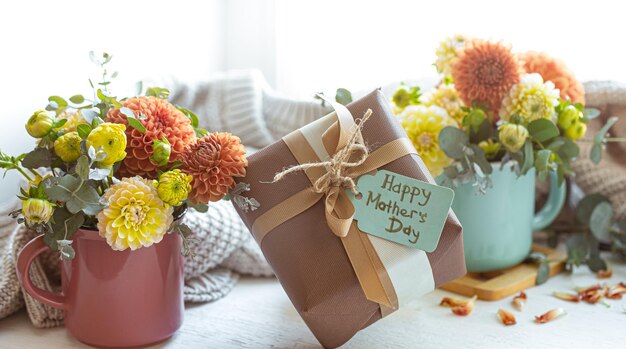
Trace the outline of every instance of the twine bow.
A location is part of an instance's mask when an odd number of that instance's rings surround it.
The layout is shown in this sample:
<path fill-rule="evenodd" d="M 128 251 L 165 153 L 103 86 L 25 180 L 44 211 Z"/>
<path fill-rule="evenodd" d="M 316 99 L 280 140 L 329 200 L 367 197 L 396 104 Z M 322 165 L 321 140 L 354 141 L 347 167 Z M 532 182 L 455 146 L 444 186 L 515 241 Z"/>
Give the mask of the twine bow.
<path fill-rule="evenodd" d="M 327 171 L 313 183 L 313 190 L 317 193 L 322 193 L 327 194 L 330 188 L 336 187 L 350 189 L 356 196 L 358 193 L 354 179 L 349 174 L 349 169 L 362 165 L 369 154 L 367 147 L 363 143 L 361 132 L 363 125 L 373 113 L 369 108 L 362 118 L 356 124 L 347 145 L 335 153 L 330 160 L 312 163 L 308 163 L 292 166 L 278 173 L 274 176 L 273 183 L 279 181 L 289 174 L 295 172 L 304 171 L 310 168 L 323 168 Z M 357 153 L 356 161 L 349 161 Z"/>
<path fill-rule="evenodd" d="M 312 190 L 316 193 L 325 195 L 325 215 L 334 234 L 340 237 L 345 237 L 348 233 L 354 214 L 354 208 L 342 189 L 349 189 L 353 194 L 358 195 L 355 179 L 350 173 L 350 169 L 363 165 L 369 156 L 369 152 L 363 141 L 361 133 L 364 124 L 372 114 L 372 110 L 368 109 L 362 118 L 356 122 L 345 146 L 336 151 L 329 160 L 302 164 L 290 167 L 276 174 L 272 183 L 279 181 L 289 174 L 300 171 L 304 171 L 311 168 L 325 168 L 324 173 L 313 184 Z"/>

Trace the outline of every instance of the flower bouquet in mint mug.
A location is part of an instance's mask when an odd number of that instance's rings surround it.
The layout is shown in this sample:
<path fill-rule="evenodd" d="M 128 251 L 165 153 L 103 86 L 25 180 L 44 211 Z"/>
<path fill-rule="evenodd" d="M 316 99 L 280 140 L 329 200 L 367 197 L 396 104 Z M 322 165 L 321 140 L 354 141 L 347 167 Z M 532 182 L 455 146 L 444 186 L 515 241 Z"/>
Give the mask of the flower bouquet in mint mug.
<path fill-rule="evenodd" d="M 35 111 L 26 123 L 26 132 L 37 140 L 33 151 L 15 157 L 0 152 L 0 166 L 7 170 L 19 171 L 28 183 L 19 193 L 23 208 L 12 213 L 17 220 L 40 234 L 22 249 L 17 260 L 17 275 L 25 291 L 40 302 L 64 310 L 64 323 L 73 336 L 85 343 L 99 347 L 132 347 L 145 345 L 167 339 L 180 327 L 183 317 L 183 255 L 191 253 L 188 242 L 192 231 L 180 221 L 187 208 L 206 211 L 208 202 L 220 200 L 235 186 L 234 177 L 245 175 L 247 163 L 244 148 L 238 138 L 228 133 L 210 133 L 198 127 L 198 119 L 191 111 L 167 102 L 169 91 L 162 88 L 139 88 L 138 96 L 120 99 L 112 95 L 109 85 L 116 74 L 109 75 L 107 68 L 112 56 L 105 54 L 90 57 L 102 70 L 102 81 L 90 84 L 93 89 L 93 100 L 76 94 L 68 99 L 52 95 L 45 109 Z M 56 294 L 38 287 L 29 279 L 29 266 L 38 255 L 51 249 L 59 251 L 61 259 L 62 292 Z"/>
<path fill-rule="evenodd" d="M 585 136 L 588 120 L 600 114 L 597 110 L 584 108 L 584 88 L 561 62 L 543 53 L 530 52 L 518 54 L 513 53 L 510 47 L 501 43 L 457 35 L 442 41 L 436 52 L 437 58 L 434 64 L 442 80 L 431 90 L 422 95 L 418 87 L 403 85 L 395 91 L 392 100 L 395 113 L 424 161 L 439 183 L 450 186 L 456 191 L 452 207 L 464 227 L 464 248 L 468 270 L 472 272 L 487 272 L 514 266 L 527 258 L 531 249 L 533 232 L 546 227 L 556 218 L 565 201 L 564 177 L 573 174 L 569 163 L 579 155 L 578 142 Z M 536 214 L 534 205 L 536 179 L 550 180 L 551 186 L 547 202 Z"/>

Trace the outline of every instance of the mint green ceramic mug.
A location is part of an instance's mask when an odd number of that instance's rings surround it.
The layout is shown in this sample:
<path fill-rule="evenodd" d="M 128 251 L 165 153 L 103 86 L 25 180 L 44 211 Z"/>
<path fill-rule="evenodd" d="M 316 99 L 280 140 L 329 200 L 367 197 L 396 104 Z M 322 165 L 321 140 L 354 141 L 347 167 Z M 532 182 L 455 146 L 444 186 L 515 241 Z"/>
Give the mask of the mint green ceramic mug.
<path fill-rule="evenodd" d="M 556 173 L 550 173 L 550 190 L 547 204 L 535 215 L 534 208 L 536 175 L 533 168 L 527 174 L 518 178 L 510 165 L 506 165 L 502 169 L 500 163 L 493 163 L 493 172 L 491 176 L 493 185 L 483 196 L 470 184 L 465 184 L 456 188 L 452 207 L 463 227 L 464 247 L 467 269 L 471 272 L 484 272 L 498 270 L 513 266 L 523 261 L 528 255 L 531 249 L 533 232 L 545 228 L 555 219 L 564 204 L 566 192 L 564 183 L 558 186 Z"/>

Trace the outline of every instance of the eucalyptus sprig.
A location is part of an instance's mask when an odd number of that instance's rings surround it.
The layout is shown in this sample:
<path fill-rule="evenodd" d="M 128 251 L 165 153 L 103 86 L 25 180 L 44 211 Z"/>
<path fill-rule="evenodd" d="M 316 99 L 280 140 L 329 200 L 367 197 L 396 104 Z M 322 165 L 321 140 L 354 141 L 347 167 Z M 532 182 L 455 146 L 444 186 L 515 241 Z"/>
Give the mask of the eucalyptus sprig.
<path fill-rule="evenodd" d="M 586 264 L 591 271 L 596 272 L 603 270 L 607 270 L 608 266 L 606 262 L 600 255 L 601 248 L 606 245 L 617 255 L 626 262 L 626 219 L 618 220 L 609 199 L 600 193 L 594 193 L 586 196 L 579 202 L 576 208 L 576 223 L 569 228 L 575 232 L 567 240 L 567 250 L 568 254 L 567 265 L 569 270 Z"/>

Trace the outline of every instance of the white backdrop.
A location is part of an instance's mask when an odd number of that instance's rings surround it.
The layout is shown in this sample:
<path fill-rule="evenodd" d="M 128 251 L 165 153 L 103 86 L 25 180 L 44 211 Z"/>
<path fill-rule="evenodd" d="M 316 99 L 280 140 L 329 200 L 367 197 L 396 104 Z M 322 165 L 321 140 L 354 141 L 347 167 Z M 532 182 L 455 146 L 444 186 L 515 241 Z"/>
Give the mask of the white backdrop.
<path fill-rule="evenodd" d="M 564 59 L 581 79 L 610 79 L 626 81 L 624 45 L 623 4 L 610 0 L 566 1 L 526 0 L 522 1 L 452 0 L 439 1 L 275 0 L 147 0 L 92 2 L 76 0 L 46 1 L 23 0 L 1 2 L 0 10 L 0 150 L 13 153 L 29 150 L 33 143 L 23 130 L 23 124 L 32 111 L 47 104 L 46 98 L 52 94 L 67 96 L 77 93 L 89 93 L 86 77 L 93 77 L 98 71 L 87 59 L 88 51 L 108 51 L 114 55 L 113 68 L 120 71 L 117 93 L 132 93 L 135 81 L 148 77 L 173 76 L 186 80 L 208 79 L 217 71 L 242 68 L 258 68 L 265 74 L 270 84 L 286 95 L 298 98 L 307 98 L 317 91 L 332 91 L 339 86 L 361 91 L 395 81 L 434 76 L 434 50 L 438 41 L 451 34 L 460 33 L 508 41 L 517 50 L 544 50 Z M 15 178 L 0 182 L 0 202 L 14 193 Z"/>

